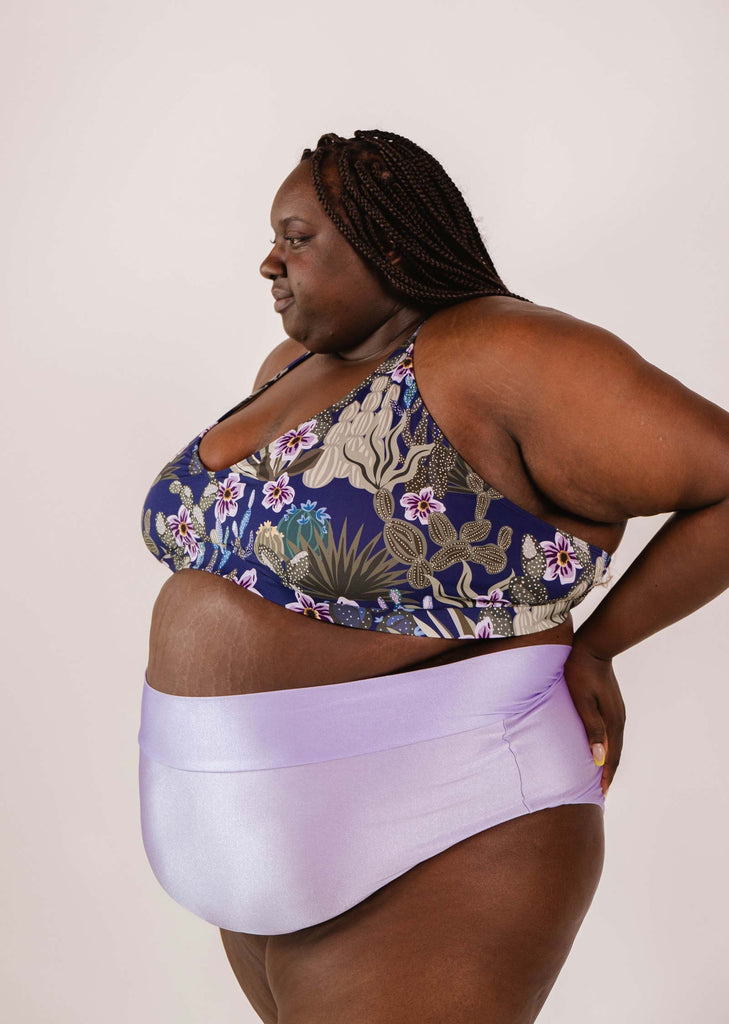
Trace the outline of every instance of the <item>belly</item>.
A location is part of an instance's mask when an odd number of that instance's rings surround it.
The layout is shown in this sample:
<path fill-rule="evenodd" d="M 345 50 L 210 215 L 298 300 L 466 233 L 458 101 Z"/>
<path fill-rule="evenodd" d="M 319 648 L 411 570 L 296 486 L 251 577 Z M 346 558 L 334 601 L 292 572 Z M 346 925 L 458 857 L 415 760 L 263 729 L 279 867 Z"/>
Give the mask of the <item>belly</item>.
<path fill-rule="evenodd" d="M 560 626 L 531 635 L 497 640 L 453 640 L 382 633 L 337 626 L 288 610 L 211 573 L 197 570 L 184 570 L 173 574 L 162 588 L 152 612 L 147 680 L 153 689 L 182 696 L 215 696 L 260 692 L 351 681 L 444 663 L 487 653 L 534 644 L 571 644 L 573 629 L 570 617 Z"/>

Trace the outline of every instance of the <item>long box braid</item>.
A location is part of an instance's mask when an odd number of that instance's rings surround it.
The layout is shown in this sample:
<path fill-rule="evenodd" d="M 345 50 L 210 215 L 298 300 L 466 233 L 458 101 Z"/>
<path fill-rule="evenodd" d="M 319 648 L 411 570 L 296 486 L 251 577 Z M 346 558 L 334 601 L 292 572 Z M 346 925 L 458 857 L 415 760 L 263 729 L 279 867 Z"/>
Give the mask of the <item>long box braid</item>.
<path fill-rule="evenodd" d="M 301 159 L 311 161 L 313 183 L 322 206 L 337 228 L 359 254 L 383 275 L 395 292 L 433 310 L 482 295 L 500 294 L 531 301 L 508 290 L 496 270 L 463 195 L 436 158 L 405 137 L 382 130 L 356 130 L 353 138 L 344 138 L 332 133 L 321 135 L 315 149 L 304 149 Z"/>

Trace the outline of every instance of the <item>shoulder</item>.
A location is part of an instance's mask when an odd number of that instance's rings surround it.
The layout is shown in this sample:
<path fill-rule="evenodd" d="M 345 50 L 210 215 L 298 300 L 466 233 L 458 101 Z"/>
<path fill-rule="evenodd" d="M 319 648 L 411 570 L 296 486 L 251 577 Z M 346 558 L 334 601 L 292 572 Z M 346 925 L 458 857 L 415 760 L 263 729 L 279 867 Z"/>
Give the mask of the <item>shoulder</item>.
<path fill-rule="evenodd" d="M 450 343 L 448 353 L 457 352 L 468 364 L 457 369 L 466 406 L 477 416 L 479 410 L 494 418 L 519 448 L 519 454 L 536 486 L 556 503 L 594 521 L 612 522 L 636 516 L 704 506 L 724 499 L 729 485 L 729 414 L 648 361 L 612 332 L 560 311 L 499 298 L 491 309 L 452 309 L 451 318 L 443 317 L 443 342 Z"/>
<path fill-rule="evenodd" d="M 491 411 L 512 420 L 542 402 L 565 404 L 576 391 L 601 387 L 628 371 L 630 375 L 648 373 L 653 368 L 631 346 L 609 330 L 556 309 L 501 296 L 481 298 L 442 310 L 432 316 L 430 353 L 433 359 L 438 358 L 437 349 L 449 352 L 449 363 L 459 363 L 458 375 L 468 389 L 482 402 L 487 397 Z"/>
<path fill-rule="evenodd" d="M 303 345 L 291 338 L 286 338 L 271 350 L 264 359 L 257 373 L 253 386 L 253 391 L 261 386 L 292 362 L 308 351 Z"/>
<path fill-rule="evenodd" d="M 637 352 L 616 335 L 608 330 L 557 309 L 500 296 L 491 296 L 470 301 L 438 312 L 438 334 L 451 343 L 457 343 L 474 363 L 487 365 L 491 359 L 497 358 L 506 365 L 510 363 L 517 369 L 524 366 L 524 360 L 532 360 L 541 365 L 554 358 L 570 359 L 577 357 L 597 367 L 612 359 L 640 358 Z"/>

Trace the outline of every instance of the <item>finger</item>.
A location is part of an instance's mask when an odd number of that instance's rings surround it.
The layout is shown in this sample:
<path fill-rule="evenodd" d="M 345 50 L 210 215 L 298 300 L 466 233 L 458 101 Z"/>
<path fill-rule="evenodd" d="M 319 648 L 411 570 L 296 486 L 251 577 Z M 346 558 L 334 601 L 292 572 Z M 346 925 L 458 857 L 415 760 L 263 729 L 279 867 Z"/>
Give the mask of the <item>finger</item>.
<path fill-rule="evenodd" d="M 601 714 L 605 725 L 608 741 L 602 780 L 603 790 L 605 794 L 613 780 L 621 759 L 624 735 L 624 729 L 626 717 L 625 707 L 619 690 L 616 685 L 614 690 L 607 691 L 598 701 Z"/>
<path fill-rule="evenodd" d="M 596 697 L 587 698 L 579 696 L 577 700 L 573 697 L 573 702 L 584 726 L 595 764 L 601 766 L 605 764 L 608 744 L 608 731 Z"/>
<path fill-rule="evenodd" d="M 608 745 L 603 772 L 603 789 L 606 793 L 613 780 L 620 762 L 623 745 L 624 733 L 624 718 L 610 716 L 607 723 Z"/>

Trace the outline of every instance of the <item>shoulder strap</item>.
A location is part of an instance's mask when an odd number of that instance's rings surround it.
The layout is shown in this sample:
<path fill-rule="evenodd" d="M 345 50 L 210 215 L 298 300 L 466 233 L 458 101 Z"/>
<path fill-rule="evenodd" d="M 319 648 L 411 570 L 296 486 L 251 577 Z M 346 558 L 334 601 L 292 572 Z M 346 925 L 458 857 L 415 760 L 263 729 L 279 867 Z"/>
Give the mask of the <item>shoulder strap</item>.
<path fill-rule="evenodd" d="M 421 329 L 430 317 L 426 317 L 418 324 L 414 330 L 405 343 L 406 346 L 414 342 L 416 339 Z"/>
<path fill-rule="evenodd" d="M 237 411 L 245 406 L 260 394 L 283 376 L 297 365 L 314 353 L 307 351 L 282 369 L 277 374 L 254 391 L 248 396 L 224 414 L 217 422 L 221 422 Z"/>

